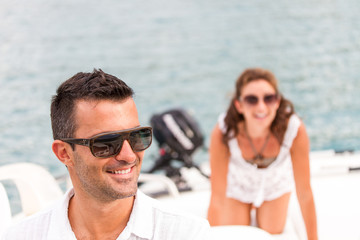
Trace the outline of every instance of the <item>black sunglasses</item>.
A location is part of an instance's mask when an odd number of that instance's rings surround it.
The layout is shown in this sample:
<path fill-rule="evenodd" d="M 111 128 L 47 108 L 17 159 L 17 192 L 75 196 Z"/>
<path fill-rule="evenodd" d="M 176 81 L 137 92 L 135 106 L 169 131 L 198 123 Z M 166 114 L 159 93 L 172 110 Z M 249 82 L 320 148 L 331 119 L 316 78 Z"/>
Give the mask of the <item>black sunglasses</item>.
<path fill-rule="evenodd" d="M 86 139 L 64 138 L 59 140 L 69 143 L 81 145 L 89 147 L 94 157 L 101 158 L 105 158 L 115 156 L 119 154 L 125 140 L 129 140 L 128 141 L 131 147 L 134 152 L 138 152 L 142 151 L 146 149 L 151 145 L 152 141 L 152 127 L 138 127 L 134 128 L 111 132 L 103 133 L 96 135 L 91 138 Z"/>
<path fill-rule="evenodd" d="M 259 97 L 255 95 L 248 95 L 246 96 L 240 100 L 251 106 L 253 106 L 257 105 L 259 101 Z M 279 95 L 277 94 L 269 94 L 264 96 L 263 95 L 263 100 L 266 105 L 271 105 L 275 103 L 279 98 Z"/>

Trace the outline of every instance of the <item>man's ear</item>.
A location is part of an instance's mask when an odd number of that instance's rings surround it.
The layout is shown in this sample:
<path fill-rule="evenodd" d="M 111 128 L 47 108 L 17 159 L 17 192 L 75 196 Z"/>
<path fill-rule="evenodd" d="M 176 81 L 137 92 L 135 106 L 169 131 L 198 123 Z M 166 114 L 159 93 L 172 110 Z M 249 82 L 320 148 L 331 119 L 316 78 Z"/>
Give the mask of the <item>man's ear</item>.
<path fill-rule="evenodd" d="M 235 99 L 234 101 L 234 105 L 236 109 L 239 114 L 243 114 L 243 107 L 241 103 L 240 104 L 239 100 Z"/>
<path fill-rule="evenodd" d="M 52 149 L 54 153 L 57 157 L 63 164 L 67 166 L 71 166 L 73 164 L 72 157 L 72 149 L 70 145 L 60 140 L 55 140 L 52 145 Z"/>

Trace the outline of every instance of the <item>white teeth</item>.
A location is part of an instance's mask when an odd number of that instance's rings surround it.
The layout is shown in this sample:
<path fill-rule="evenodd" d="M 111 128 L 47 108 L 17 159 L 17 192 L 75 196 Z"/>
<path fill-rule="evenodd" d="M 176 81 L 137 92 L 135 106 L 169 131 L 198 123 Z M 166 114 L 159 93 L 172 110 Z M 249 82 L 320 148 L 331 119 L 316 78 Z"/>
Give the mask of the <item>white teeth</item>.
<path fill-rule="evenodd" d="M 112 173 L 117 174 L 126 174 L 130 172 L 131 170 L 131 168 L 129 168 L 125 170 L 113 171 L 112 172 Z"/>
<path fill-rule="evenodd" d="M 266 114 L 256 114 L 256 117 L 261 118 L 267 117 L 266 116 Z"/>

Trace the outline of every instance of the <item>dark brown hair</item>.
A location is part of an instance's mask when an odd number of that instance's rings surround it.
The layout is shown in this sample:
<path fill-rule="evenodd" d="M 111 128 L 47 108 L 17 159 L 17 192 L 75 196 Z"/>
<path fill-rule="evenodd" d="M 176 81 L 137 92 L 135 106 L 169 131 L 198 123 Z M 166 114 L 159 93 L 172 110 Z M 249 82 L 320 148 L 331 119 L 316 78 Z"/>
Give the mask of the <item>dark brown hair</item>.
<path fill-rule="evenodd" d="M 226 114 L 225 119 L 225 125 L 227 128 L 223 136 L 224 143 L 227 143 L 228 140 L 239 133 L 238 123 L 244 121 L 244 116 L 237 111 L 234 102 L 239 99 L 240 99 L 242 90 L 244 86 L 253 81 L 262 79 L 267 81 L 274 88 L 276 92 L 281 98 L 279 107 L 276 114 L 275 118 L 272 123 L 270 129 L 275 136 L 281 145 L 287 127 L 287 123 L 288 119 L 294 112 L 294 108 L 292 103 L 288 100 L 283 97 L 279 91 L 278 87 L 277 80 L 273 74 L 269 71 L 261 68 L 249 68 L 244 71 L 239 77 L 236 82 L 235 87 L 235 93 L 231 101 Z"/>
<path fill-rule="evenodd" d="M 98 70 L 94 69 L 93 73 L 86 73 L 80 72 L 64 82 L 58 87 L 56 94 L 52 97 L 51 108 L 51 120 L 53 135 L 53 139 L 67 138 L 71 138 L 76 130 L 75 114 L 74 112 L 76 101 L 81 100 L 107 100 L 120 101 L 133 96 L 134 92 L 126 83 L 116 77 L 109 74 L 105 73 L 100 69 Z"/>

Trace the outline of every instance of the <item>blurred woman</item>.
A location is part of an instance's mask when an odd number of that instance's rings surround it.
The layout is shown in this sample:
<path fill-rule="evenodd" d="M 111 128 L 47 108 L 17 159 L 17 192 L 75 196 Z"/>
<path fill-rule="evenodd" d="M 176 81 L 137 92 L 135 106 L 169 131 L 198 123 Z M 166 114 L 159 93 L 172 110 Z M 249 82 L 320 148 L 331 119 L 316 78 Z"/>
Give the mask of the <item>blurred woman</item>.
<path fill-rule="evenodd" d="M 309 158 L 309 141 L 304 124 L 294 112 L 293 104 L 283 97 L 279 91 L 276 78 L 271 72 L 260 68 L 246 69 L 236 81 L 235 94 L 226 113 L 220 115 L 211 137 L 210 150 L 211 178 L 211 199 L 208 214 L 208 219 L 211 225 L 251 225 L 251 209 L 255 208 L 257 226 L 273 234 L 278 234 L 283 232 L 286 221 L 290 196 L 295 185 L 297 195 L 307 232 L 308 239 L 317 239 L 317 227 L 314 201 L 310 181 Z"/>

